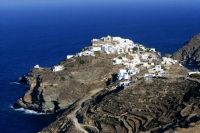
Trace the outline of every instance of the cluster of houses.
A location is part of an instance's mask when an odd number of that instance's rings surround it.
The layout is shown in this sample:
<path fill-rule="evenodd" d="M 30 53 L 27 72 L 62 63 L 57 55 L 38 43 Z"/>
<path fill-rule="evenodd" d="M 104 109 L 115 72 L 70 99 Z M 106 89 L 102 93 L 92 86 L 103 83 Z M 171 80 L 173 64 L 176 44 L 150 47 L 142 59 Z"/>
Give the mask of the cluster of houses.
<path fill-rule="evenodd" d="M 91 44 L 92 42 L 91 46 L 84 48 L 81 52 L 77 53 L 74 55 L 67 55 L 67 59 L 69 59 L 73 57 L 90 56 L 95 56 L 95 52 L 98 51 L 103 52 L 107 54 L 116 54 L 116 56 L 112 61 L 113 65 L 116 65 L 123 64 L 124 68 L 119 70 L 117 78 L 120 82 L 121 81 L 119 85 L 128 85 L 133 82 L 131 82 L 131 77 L 140 73 L 141 69 L 143 69 L 148 70 L 146 74 L 144 74 L 144 78 L 151 78 L 156 76 L 156 74 L 164 73 L 164 70 L 161 65 L 172 65 L 177 63 L 177 61 L 172 59 L 172 58 L 163 57 L 161 58 L 159 57 L 157 52 L 156 52 L 155 48 L 146 48 L 145 46 L 138 44 L 134 43 L 132 40 L 126 39 L 120 37 L 116 37 L 106 36 L 108 37 L 103 37 L 99 39 L 92 39 Z M 55 72 L 62 71 L 65 67 L 61 65 L 57 65 L 52 68 L 52 71 Z M 35 68 L 40 68 L 36 64 Z M 129 59 L 125 56 L 128 55 Z M 155 66 L 155 62 L 157 62 L 156 64 Z"/>

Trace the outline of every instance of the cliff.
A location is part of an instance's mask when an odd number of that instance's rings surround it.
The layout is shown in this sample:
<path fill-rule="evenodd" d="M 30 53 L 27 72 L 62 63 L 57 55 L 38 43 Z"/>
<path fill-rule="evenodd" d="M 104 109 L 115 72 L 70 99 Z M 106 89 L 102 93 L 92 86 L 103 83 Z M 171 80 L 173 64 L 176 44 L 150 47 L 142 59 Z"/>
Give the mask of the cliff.
<path fill-rule="evenodd" d="M 110 61 L 112 56 L 102 55 L 100 58 L 96 57 L 78 57 L 63 61 L 59 64 L 64 66 L 65 68 L 63 71 L 54 72 L 49 68 L 34 68 L 30 70 L 30 72 L 20 79 L 20 82 L 24 82 L 29 85 L 29 90 L 25 93 L 23 97 L 18 100 L 14 105 L 15 108 L 19 108 L 24 107 L 22 108 L 34 110 L 40 112 L 52 113 L 61 110 L 65 109 L 74 103 L 82 97 L 83 97 L 90 91 L 96 88 L 102 88 L 106 85 L 105 81 L 110 78 L 112 73 L 116 72 L 116 67 L 112 67 L 112 61 Z"/>
<path fill-rule="evenodd" d="M 184 63 L 189 64 L 199 64 L 200 62 L 200 34 L 198 34 L 196 35 L 186 42 L 183 47 L 178 50 L 178 51 L 174 53 L 172 57 L 175 59 L 176 59 Z"/>

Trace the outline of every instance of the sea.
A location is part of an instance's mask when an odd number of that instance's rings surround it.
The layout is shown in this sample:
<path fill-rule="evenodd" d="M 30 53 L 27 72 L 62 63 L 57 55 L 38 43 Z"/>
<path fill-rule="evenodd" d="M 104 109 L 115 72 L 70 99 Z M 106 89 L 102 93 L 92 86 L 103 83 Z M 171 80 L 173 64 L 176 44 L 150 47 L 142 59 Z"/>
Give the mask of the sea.
<path fill-rule="evenodd" d="M 171 54 L 181 48 L 188 39 L 200 32 L 200 1 L 196 0 L 106 0 L 62 0 L 58 1 L 54 0 L 0 0 L 0 131 L 3 133 L 34 133 L 38 132 L 51 123 L 56 117 L 50 114 L 39 114 L 33 111 L 21 109 L 15 109 L 11 106 L 29 89 L 26 85 L 17 83 L 19 77 L 27 73 L 34 65 L 38 64 L 42 67 L 51 67 L 59 63 L 61 60 L 66 59 L 66 55 L 74 54 L 86 46 L 90 45 L 93 38 L 100 38 L 108 35 L 131 39 L 134 43 L 138 43 L 155 49 L 163 54 Z"/>

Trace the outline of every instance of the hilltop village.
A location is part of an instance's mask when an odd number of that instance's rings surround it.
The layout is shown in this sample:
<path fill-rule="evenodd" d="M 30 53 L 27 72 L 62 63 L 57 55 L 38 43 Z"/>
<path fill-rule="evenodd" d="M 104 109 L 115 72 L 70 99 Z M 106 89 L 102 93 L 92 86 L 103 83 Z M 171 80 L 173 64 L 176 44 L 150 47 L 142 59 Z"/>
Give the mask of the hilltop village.
<path fill-rule="evenodd" d="M 143 45 L 135 43 L 131 40 L 118 37 L 107 36 L 99 39 L 92 39 L 90 46 L 84 48 L 79 52 L 73 55 L 67 55 L 65 59 L 51 68 L 44 68 L 36 65 L 25 75 L 19 78 L 19 82 L 23 82 L 29 85 L 29 89 L 14 105 L 15 108 L 22 108 L 34 110 L 38 112 L 51 113 L 58 114 L 57 119 L 41 131 L 45 133 L 53 132 L 100 133 L 122 133 L 153 132 L 176 131 L 176 127 L 187 127 L 191 124 L 199 120 L 200 108 L 199 102 L 200 102 L 199 80 L 191 78 L 190 75 L 200 74 L 198 71 L 191 71 L 183 66 L 178 60 L 172 59 L 170 55 L 163 56 L 153 48 L 148 48 Z"/>
<path fill-rule="evenodd" d="M 132 40 L 126 39 L 120 37 L 116 37 L 106 36 L 108 37 L 103 37 L 100 39 L 92 39 L 91 43 L 93 44 L 89 47 L 85 47 L 81 52 L 77 53 L 74 55 L 67 55 L 67 59 L 74 58 L 72 57 L 93 56 L 97 56 L 101 53 L 109 54 L 113 54 L 117 56 L 113 58 L 112 63 L 114 65 L 123 64 L 123 68 L 119 69 L 117 77 L 118 80 L 127 80 L 119 83 L 121 84 L 118 85 L 128 85 L 132 83 L 131 78 L 140 73 L 140 70 L 145 70 L 144 78 L 165 77 L 166 75 L 167 69 L 170 69 L 170 66 L 173 65 L 177 64 L 177 60 L 173 60 L 172 58 L 164 57 L 162 57 L 160 53 L 155 50 L 155 48 L 147 48 L 146 46 L 139 44 L 133 42 Z M 64 69 L 64 66 L 60 65 L 56 65 L 58 66 L 54 66 L 52 70 L 55 72 L 60 71 Z"/>

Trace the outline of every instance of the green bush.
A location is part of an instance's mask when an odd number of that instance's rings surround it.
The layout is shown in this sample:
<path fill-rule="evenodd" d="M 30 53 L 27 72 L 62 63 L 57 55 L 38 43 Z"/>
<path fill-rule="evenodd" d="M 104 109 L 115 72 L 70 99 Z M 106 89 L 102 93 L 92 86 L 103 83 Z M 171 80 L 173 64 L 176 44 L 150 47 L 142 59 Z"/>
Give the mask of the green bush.
<path fill-rule="evenodd" d="M 161 67 L 164 71 L 167 70 L 164 66 L 161 66 Z"/>
<path fill-rule="evenodd" d="M 85 64 L 85 60 L 80 60 L 79 63 L 81 64 Z"/>
<path fill-rule="evenodd" d="M 50 84 L 52 85 L 48 85 L 51 87 L 53 87 L 53 84 Z"/>
<path fill-rule="evenodd" d="M 61 77 L 60 80 L 65 81 L 65 77 Z"/>
<path fill-rule="evenodd" d="M 138 51 L 138 47 L 134 47 L 132 48 L 133 52 L 134 52 Z"/>
<path fill-rule="evenodd" d="M 190 74 L 189 77 L 193 78 L 200 79 L 200 75 L 198 74 Z"/>
<path fill-rule="evenodd" d="M 94 52 L 95 56 L 100 56 L 100 51 L 96 51 Z"/>

